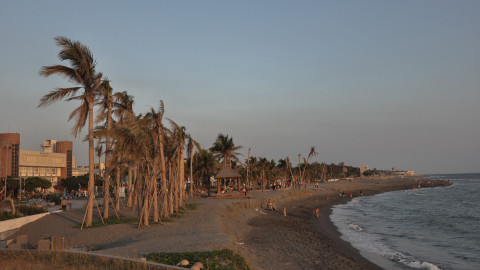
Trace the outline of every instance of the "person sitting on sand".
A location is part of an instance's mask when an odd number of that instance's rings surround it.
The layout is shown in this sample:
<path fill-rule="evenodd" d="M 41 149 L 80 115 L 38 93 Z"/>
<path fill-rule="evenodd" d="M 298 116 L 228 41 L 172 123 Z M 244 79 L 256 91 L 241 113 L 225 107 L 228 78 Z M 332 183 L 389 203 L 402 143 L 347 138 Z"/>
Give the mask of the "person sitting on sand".
<path fill-rule="evenodd" d="M 275 201 L 273 201 L 271 205 L 272 211 L 277 211 L 277 208 L 275 206 Z"/>
<path fill-rule="evenodd" d="M 270 198 L 267 203 L 267 208 L 268 210 L 272 210 L 272 204 Z"/>

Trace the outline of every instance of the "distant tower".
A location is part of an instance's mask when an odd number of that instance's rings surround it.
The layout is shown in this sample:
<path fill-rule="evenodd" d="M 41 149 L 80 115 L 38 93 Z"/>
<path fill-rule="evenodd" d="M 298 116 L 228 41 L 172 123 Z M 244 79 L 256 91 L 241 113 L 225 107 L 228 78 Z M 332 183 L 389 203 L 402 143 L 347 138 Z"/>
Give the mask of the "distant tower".
<path fill-rule="evenodd" d="M 42 145 L 44 153 L 56 153 L 56 140 L 45 140 L 43 145 Z"/>
<path fill-rule="evenodd" d="M 60 178 L 63 179 L 67 178 L 72 176 L 73 160 L 72 151 L 73 153 L 73 142 L 71 141 L 57 141 L 55 145 L 55 152 L 57 153 L 61 153 L 66 154 L 66 166 L 65 168 L 61 168 L 61 174 Z"/>
<path fill-rule="evenodd" d="M 0 177 L 13 176 L 18 176 L 19 172 L 19 161 L 20 139 L 20 133 L 0 133 Z"/>

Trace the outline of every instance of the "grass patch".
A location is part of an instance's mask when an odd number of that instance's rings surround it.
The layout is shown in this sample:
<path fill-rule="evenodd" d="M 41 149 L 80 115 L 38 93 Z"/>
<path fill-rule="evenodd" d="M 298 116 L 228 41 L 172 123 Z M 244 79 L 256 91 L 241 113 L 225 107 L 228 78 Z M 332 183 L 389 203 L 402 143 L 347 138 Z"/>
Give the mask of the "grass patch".
<path fill-rule="evenodd" d="M 41 207 L 22 205 L 21 205 L 16 208 L 17 212 L 17 214 L 13 214 L 10 212 L 6 212 L 4 211 L 0 212 L 0 221 L 1 221 L 18 218 L 20 217 L 38 214 L 47 212 L 46 208 Z"/>
<path fill-rule="evenodd" d="M 92 270 L 118 269 L 135 270 L 166 269 L 164 268 L 145 264 L 145 263 L 119 259 L 94 256 L 87 254 L 60 252 L 36 252 L 19 250 L 17 251 L 0 251 L 0 260 L 2 263 L 2 269 L 8 270 L 12 269 L 33 270 L 73 269 Z"/>
<path fill-rule="evenodd" d="M 116 215 L 112 215 L 114 216 L 110 216 L 106 219 L 103 219 L 104 223 L 103 224 L 101 220 L 98 220 L 92 221 L 92 225 L 90 228 L 107 226 L 111 225 L 120 224 L 131 223 L 138 222 L 138 218 L 129 218 L 120 215 L 118 219 Z M 73 226 L 76 228 L 81 228 L 81 224 L 80 224 Z"/>
<path fill-rule="evenodd" d="M 13 214 L 10 212 L 2 212 L 4 211 L 0 212 L 0 221 L 1 221 L 17 218 L 21 216 L 17 214 Z"/>
<path fill-rule="evenodd" d="M 244 258 L 236 254 L 232 251 L 227 249 L 222 250 L 218 250 L 205 252 L 196 252 L 174 253 L 151 253 L 146 256 L 147 260 L 170 265 L 175 265 L 184 259 L 188 260 L 190 264 L 184 268 L 189 268 L 196 262 L 201 262 L 205 267 L 205 269 L 213 270 L 245 270 L 250 269 L 247 264 Z"/>
<path fill-rule="evenodd" d="M 88 228 L 100 227 L 118 224 L 133 223 L 137 222 L 138 224 L 139 218 L 129 218 L 120 215 L 118 220 L 115 214 L 106 219 L 104 219 L 104 225 L 101 220 L 96 220 L 92 221 L 92 226 Z M 185 204 L 184 206 L 180 206 L 178 211 L 174 214 L 170 214 L 169 218 L 160 218 L 161 222 L 160 222 L 153 222 L 153 217 L 149 217 L 149 225 L 156 225 L 162 222 L 173 222 L 177 219 L 181 218 L 185 214 L 187 210 L 193 210 L 197 209 L 197 204 Z M 81 228 L 81 224 L 79 224 L 74 226 L 74 228 Z"/>

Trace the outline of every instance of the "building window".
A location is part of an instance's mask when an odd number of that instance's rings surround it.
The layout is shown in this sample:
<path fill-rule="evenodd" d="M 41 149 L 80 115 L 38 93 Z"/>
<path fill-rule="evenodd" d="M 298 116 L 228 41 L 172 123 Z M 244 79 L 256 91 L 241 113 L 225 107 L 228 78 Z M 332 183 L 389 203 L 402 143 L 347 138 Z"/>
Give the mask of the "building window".
<path fill-rule="evenodd" d="M 66 163 L 67 171 L 67 177 L 71 177 L 72 175 L 72 150 L 67 150 L 67 165 Z"/>
<path fill-rule="evenodd" d="M 19 144 L 12 144 L 12 154 L 11 175 L 14 176 L 18 176 L 19 170 Z"/>

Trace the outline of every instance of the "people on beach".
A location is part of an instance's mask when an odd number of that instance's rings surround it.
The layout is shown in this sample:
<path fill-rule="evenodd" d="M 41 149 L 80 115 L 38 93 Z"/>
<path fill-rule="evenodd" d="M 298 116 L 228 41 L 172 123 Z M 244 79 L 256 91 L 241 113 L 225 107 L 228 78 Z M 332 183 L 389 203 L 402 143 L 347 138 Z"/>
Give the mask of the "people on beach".
<path fill-rule="evenodd" d="M 315 211 L 315 215 L 318 220 L 319 217 L 319 208 L 316 208 Z"/>
<path fill-rule="evenodd" d="M 272 211 L 277 211 L 277 209 L 275 205 L 275 201 L 273 201 L 271 205 L 272 209 Z"/>
<path fill-rule="evenodd" d="M 267 208 L 268 210 L 272 210 L 272 203 L 270 199 L 267 201 Z"/>

